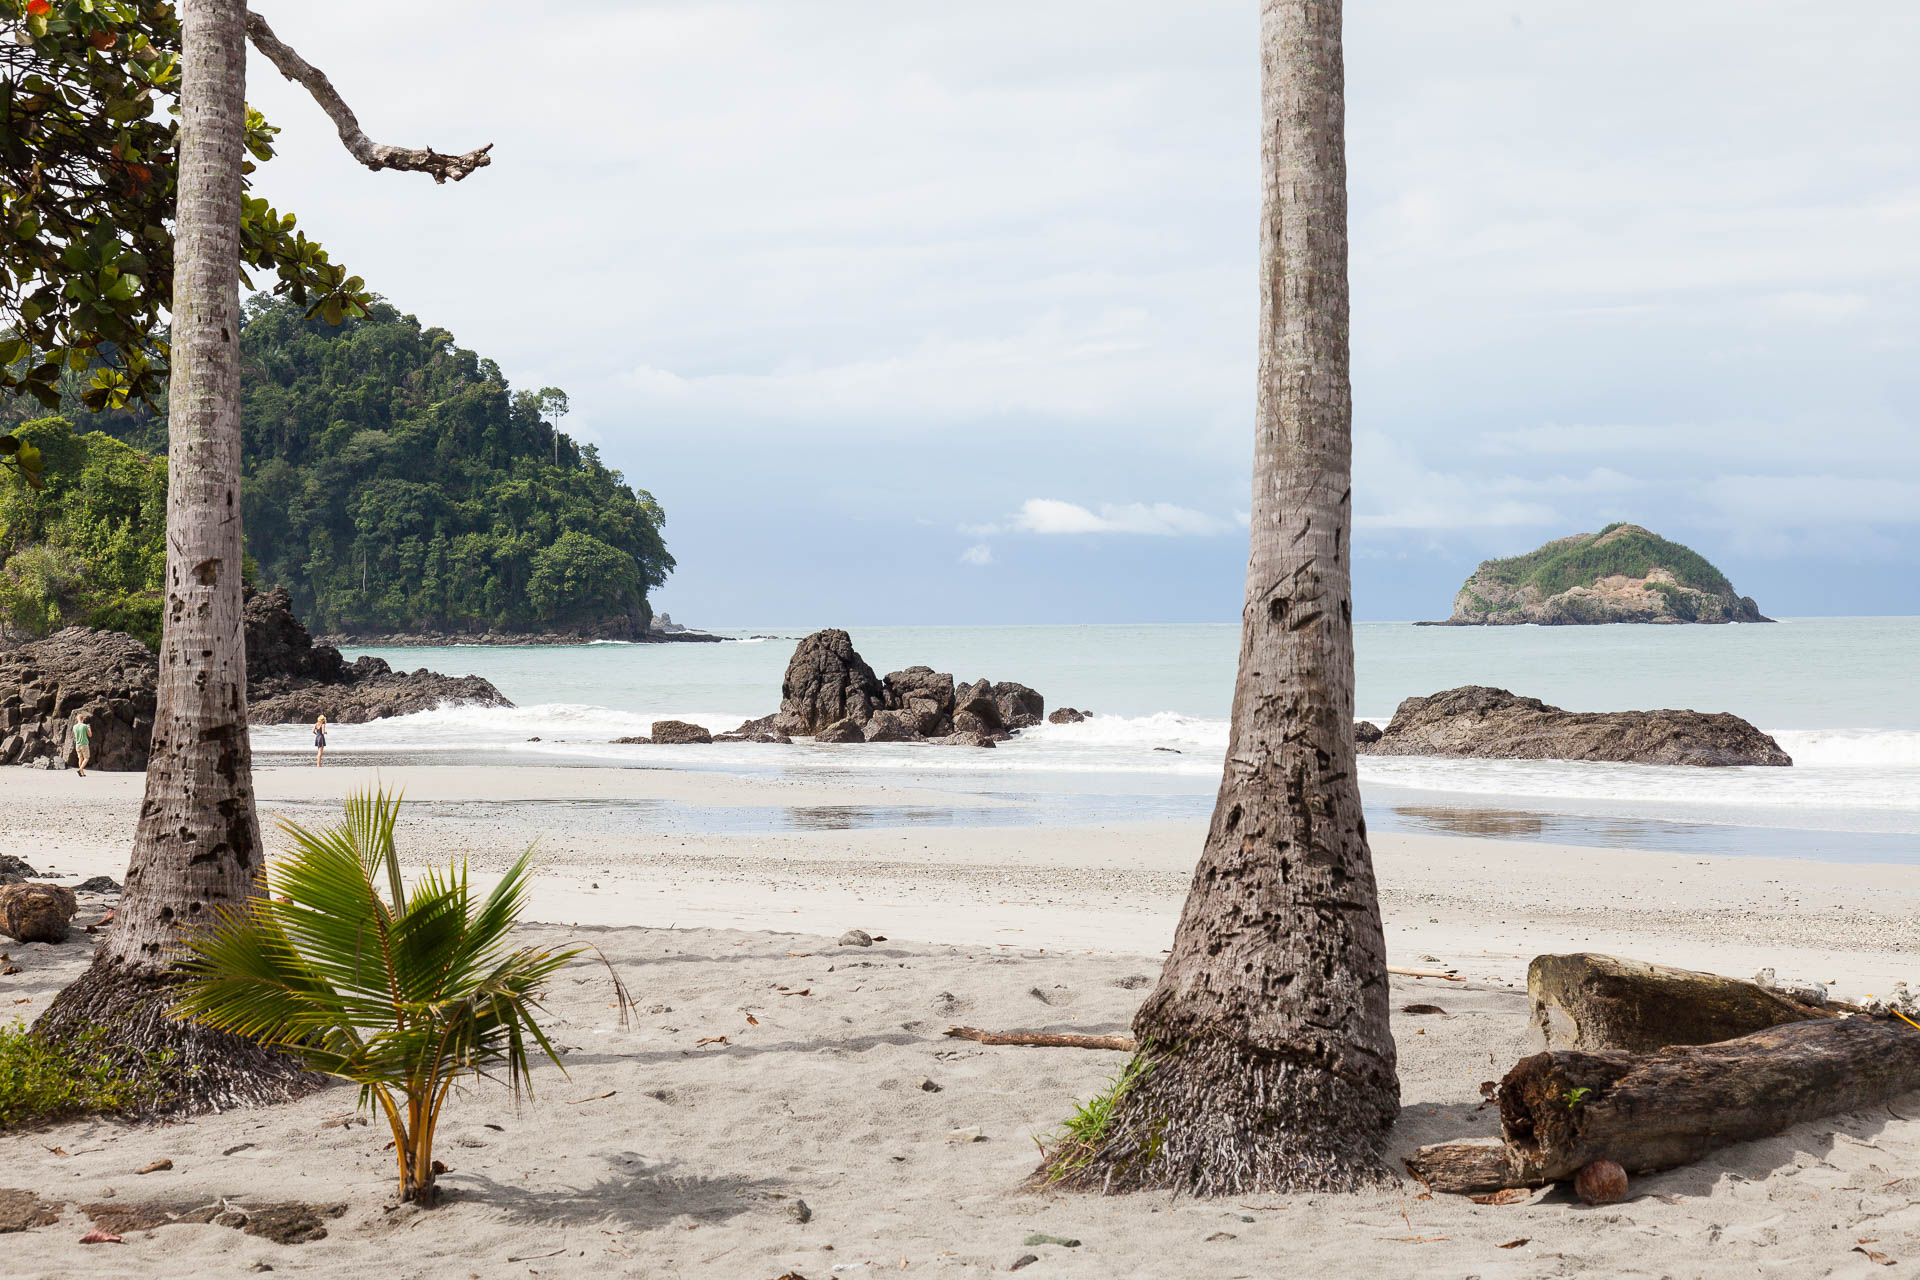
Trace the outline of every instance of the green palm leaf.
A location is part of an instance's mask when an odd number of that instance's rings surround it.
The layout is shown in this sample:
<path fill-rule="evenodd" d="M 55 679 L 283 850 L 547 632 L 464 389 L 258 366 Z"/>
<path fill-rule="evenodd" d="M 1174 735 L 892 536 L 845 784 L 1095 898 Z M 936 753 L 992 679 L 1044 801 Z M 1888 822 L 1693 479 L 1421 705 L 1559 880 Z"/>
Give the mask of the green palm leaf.
<path fill-rule="evenodd" d="M 363 1105 L 378 1105 L 393 1128 L 403 1199 L 432 1198 L 432 1139 L 441 1104 L 455 1075 L 503 1072 L 514 1095 L 530 1094 L 533 1053 L 562 1066 L 539 1021 L 542 993 L 553 975 L 588 949 L 511 948 L 511 933 L 526 902 L 536 850 L 526 849 L 486 897 L 475 903 L 465 865 L 427 871 L 407 893 L 394 840 L 400 797 L 379 790 L 349 797 L 344 822 L 318 831 L 283 822 L 290 846 L 269 874 L 269 891 L 189 938 L 182 967 L 189 977 L 175 1012 L 180 1016 L 296 1053 L 313 1069 L 361 1084 Z M 623 1022 L 631 1000 L 614 974 Z"/>

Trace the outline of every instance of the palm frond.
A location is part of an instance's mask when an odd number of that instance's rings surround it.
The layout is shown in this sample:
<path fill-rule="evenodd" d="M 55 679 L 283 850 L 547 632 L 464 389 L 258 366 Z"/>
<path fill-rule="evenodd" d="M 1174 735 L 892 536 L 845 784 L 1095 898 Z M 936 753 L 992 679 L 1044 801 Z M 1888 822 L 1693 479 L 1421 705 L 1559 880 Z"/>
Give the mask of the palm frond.
<path fill-rule="evenodd" d="M 475 904 L 465 864 L 425 872 L 406 893 L 394 838 L 400 798 L 381 789 L 349 798 L 344 822 L 318 831 L 283 822 L 290 846 L 269 874 L 271 893 L 220 915 L 213 926 L 189 936 L 182 965 L 189 978 L 176 1008 L 178 1015 L 295 1052 L 313 1068 L 361 1084 L 361 1105 L 378 1105 L 393 1128 L 404 1199 L 430 1190 L 432 1133 L 452 1080 L 463 1072 L 485 1075 L 502 1066 L 513 1097 L 531 1096 L 533 1056 L 541 1056 L 566 1071 L 541 1024 L 543 991 L 557 972 L 591 948 L 511 948 L 511 935 L 527 899 L 537 850 L 528 847 L 484 899 Z M 609 963 L 624 1026 L 631 998 Z"/>

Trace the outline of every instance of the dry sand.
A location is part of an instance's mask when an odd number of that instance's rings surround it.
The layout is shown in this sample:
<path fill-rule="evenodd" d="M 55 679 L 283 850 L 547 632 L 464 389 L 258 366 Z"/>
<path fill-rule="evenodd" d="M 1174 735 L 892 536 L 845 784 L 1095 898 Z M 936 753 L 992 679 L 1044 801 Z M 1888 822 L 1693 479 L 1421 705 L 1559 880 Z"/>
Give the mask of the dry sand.
<path fill-rule="evenodd" d="M 239 1275 L 257 1264 L 317 1276 L 841 1276 L 895 1273 L 991 1274 L 1035 1253 L 1023 1275 L 1148 1276 L 1796 1276 L 1889 1274 L 1855 1246 L 1920 1265 L 1920 1121 L 1920 1097 L 1735 1148 L 1693 1168 L 1636 1180 L 1630 1203 L 1595 1210 L 1551 1192 L 1530 1205 L 1484 1206 L 1407 1187 L 1393 1194 L 1194 1201 L 1158 1195 L 1104 1199 L 1022 1191 L 1041 1135 L 1122 1063 L 1119 1053 L 981 1047 L 940 1037 L 948 1024 L 1121 1032 L 1157 967 L 1203 834 L 1195 824 L 833 831 L 707 837 L 622 832 L 616 819 L 576 831 L 559 801 L 804 806 L 928 803 L 907 789 L 748 780 L 667 771 L 388 769 L 413 798 L 402 839 L 421 862 L 467 850 L 489 867 L 544 830 L 550 859 L 535 905 L 531 941 L 584 937 L 605 949 L 633 990 L 638 1010 L 623 1030 L 603 975 L 583 966 L 555 984 L 552 1018 L 571 1078 L 540 1072 L 540 1100 L 515 1112 L 503 1088 L 483 1081 L 452 1105 L 440 1145 L 451 1202 L 429 1213 L 394 1209 L 385 1128 L 326 1124 L 354 1109 L 351 1089 L 331 1088 L 297 1105 L 158 1126 L 89 1122 L 0 1137 L 0 1184 L 67 1202 L 59 1223 L 0 1239 L 0 1276 Z M 1438 1003 L 1445 1015 L 1395 1015 L 1405 1109 L 1394 1148 L 1496 1131 L 1478 1090 L 1524 1051 L 1524 963 L 1539 951 L 1592 948 L 1744 975 L 1762 963 L 1857 994 L 1915 974 L 1920 880 L 1910 868 L 1615 852 L 1427 836 L 1375 839 L 1392 960 L 1460 965 L 1463 984 L 1395 979 L 1393 1004 Z M 7 770 L 0 780 L 0 846 L 71 875 L 120 874 L 139 796 L 139 778 Z M 321 1241 L 281 1246 L 221 1225 L 173 1225 L 84 1248 L 85 1203 L 203 1205 L 223 1196 L 242 1204 L 289 1200 L 347 1206 Z M 23 972 L 0 980 L 0 1011 L 30 1017 L 87 961 L 86 943 L 8 948 Z M 262 810 L 312 820 L 365 774 L 333 769 L 260 771 Z M 871 950 L 833 945 L 849 926 L 888 936 Z M 1023 1244 L 1034 1233 L 1080 1240 L 1078 1247 Z M 172 1171 L 134 1174 L 161 1157 Z M 977 1126 L 983 1141 L 948 1140 Z"/>

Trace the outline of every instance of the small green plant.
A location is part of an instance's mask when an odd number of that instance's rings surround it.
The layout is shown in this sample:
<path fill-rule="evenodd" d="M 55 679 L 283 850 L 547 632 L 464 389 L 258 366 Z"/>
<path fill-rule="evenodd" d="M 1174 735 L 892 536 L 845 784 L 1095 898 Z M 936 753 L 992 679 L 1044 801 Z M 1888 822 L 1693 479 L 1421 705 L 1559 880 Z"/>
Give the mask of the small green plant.
<path fill-rule="evenodd" d="M 1585 1100 L 1592 1091 L 1590 1087 L 1570 1087 L 1564 1097 L 1569 1110 L 1576 1110 Z"/>
<path fill-rule="evenodd" d="M 0 1027 L 0 1131 L 21 1128 L 88 1114 L 135 1114 L 164 1107 L 177 1077 L 172 1050 L 151 1054 L 144 1073 L 130 1071 L 123 1055 L 116 1052 L 105 1029 L 93 1030 L 72 1041 L 51 1041 L 33 1034 L 19 1021 Z"/>
<path fill-rule="evenodd" d="M 1076 1102 L 1074 1113 L 1063 1122 L 1059 1131 L 1050 1138 L 1053 1149 L 1048 1178 L 1055 1181 L 1086 1165 L 1107 1137 L 1118 1105 L 1151 1071 L 1152 1063 L 1144 1054 L 1137 1052 L 1120 1073 L 1108 1079 L 1106 1088 L 1083 1101 Z M 1048 1143 L 1036 1137 L 1036 1144 L 1047 1154 Z"/>
<path fill-rule="evenodd" d="M 474 904 L 464 865 L 425 874 L 407 893 L 393 837 L 400 799 L 381 791 L 350 796 L 343 823 L 318 831 L 283 822 L 293 845 L 269 875 L 270 890 L 188 942 L 187 983 L 177 1014 L 292 1053 L 312 1069 L 360 1084 L 360 1106 L 378 1105 L 394 1136 L 401 1200 L 431 1203 L 437 1198 L 432 1144 L 441 1109 L 457 1077 L 469 1072 L 478 1076 L 502 1065 L 515 1098 L 532 1095 L 529 1060 L 535 1049 L 559 1067 L 558 1057 L 535 1017 L 544 988 L 554 973 L 589 948 L 509 948 L 507 940 L 525 900 L 535 850 L 524 852 L 485 899 Z M 614 981 L 623 1021 L 629 1000 L 616 975 Z"/>

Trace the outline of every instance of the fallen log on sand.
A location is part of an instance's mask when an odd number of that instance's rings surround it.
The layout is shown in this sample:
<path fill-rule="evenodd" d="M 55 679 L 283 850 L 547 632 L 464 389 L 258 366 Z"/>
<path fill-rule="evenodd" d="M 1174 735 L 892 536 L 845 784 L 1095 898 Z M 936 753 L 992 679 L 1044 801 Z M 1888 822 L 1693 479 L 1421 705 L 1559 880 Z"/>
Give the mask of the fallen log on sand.
<path fill-rule="evenodd" d="M 1593 953 L 1536 956 L 1529 966 L 1530 1038 L 1535 1049 L 1650 1052 L 1672 1045 L 1701 1045 L 1729 1040 L 1777 1025 L 1833 1017 L 1835 1010 L 1806 1004 L 1750 981 Z"/>
<path fill-rule="evenodd" d="M 1132 1037 L 1022 1031 L 997 1033 L 970 1027 L 956 1026 L 950 1028 L 944 1033 L 947 1037 L 967 1039 L 981 1044 L 1044 1047 L 1070 1047 L 1108 1050 L 1131 1051 L 1136 1047 Z"/>
<path fill-rule="evenodd" d="M 1805 1121 L 1888 1102 L 1920 1087 L 1920 1029 L 1902 1020 L 1856 1016 L 1789 1023 L 1721 1043 L 1666 1048 L 1652 1053 L 1549 1051 L 1523 1059 L 1504 1077 L 1499 1090 L 1503 1144 L 1461 1143 L 1423 1147 L 1405 1162 L 1412 1173 L 1435 1191 L 1475 1193 L 1565 1180 L 1596 1159 L 1614 1160 L 1631 1174 L 1684 1166 L 1720 1147 L 1773 1135 Z"/>

